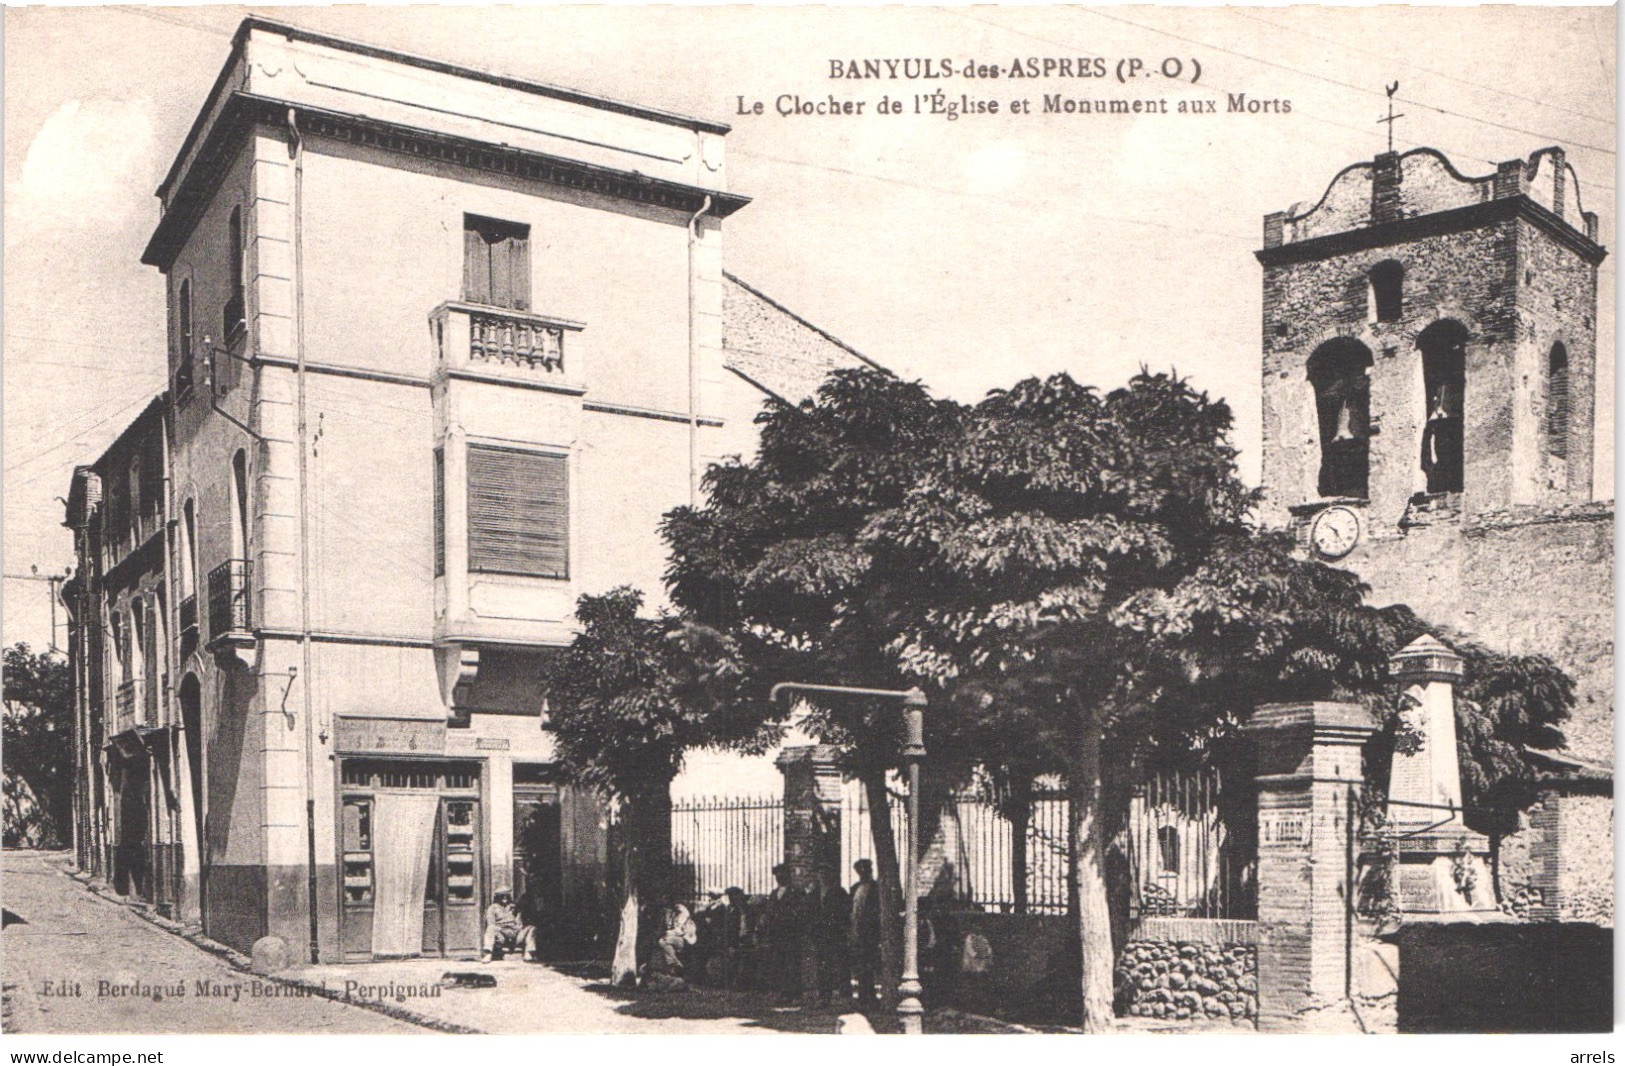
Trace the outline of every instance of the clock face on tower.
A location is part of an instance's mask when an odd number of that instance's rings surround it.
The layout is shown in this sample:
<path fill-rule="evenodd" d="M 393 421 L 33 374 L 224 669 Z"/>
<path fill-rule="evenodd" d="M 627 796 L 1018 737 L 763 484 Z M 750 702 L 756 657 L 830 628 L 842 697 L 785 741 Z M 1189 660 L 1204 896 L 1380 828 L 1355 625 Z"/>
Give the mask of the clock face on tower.
<path fill-rule="evenodd" d="M 1310 533 L 1311 544 L 1320 556 L 1327 559 L 1335 559 L 1347 555 L 1357 543 L 1360 533 L 1358 516 L 1348 508 L 1335 506 L 1324 510 L 1315 518 Z"/>

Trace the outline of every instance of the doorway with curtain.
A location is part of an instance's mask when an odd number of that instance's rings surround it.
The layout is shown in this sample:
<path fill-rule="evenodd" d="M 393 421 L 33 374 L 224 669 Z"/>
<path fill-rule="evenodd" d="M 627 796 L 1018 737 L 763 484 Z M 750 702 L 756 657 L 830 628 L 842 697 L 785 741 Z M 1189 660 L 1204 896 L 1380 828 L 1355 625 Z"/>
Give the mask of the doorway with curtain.
<path fill-rule="evenodd" d="M 343 787 L 340 812 L 341 920 L 344 957 L 351 960 L 411 957 L 472 957 L 479 950 L 482 859 L 478 767 L 471 763 L 431 763 L 372 759 L 346 760 L 341 770 Z"/>

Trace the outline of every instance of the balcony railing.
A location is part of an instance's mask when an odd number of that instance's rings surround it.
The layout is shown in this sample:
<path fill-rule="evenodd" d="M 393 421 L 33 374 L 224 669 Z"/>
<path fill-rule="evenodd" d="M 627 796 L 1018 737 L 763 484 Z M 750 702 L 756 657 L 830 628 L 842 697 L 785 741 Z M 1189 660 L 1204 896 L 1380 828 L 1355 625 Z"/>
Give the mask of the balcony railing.
<path fill-rule="evenodd" d="M 240 637 L 248 635 L 252 629 L 250 582 L 252 567 L 251 560 L 231 559 L 221 564 L 211 571 L 208 578 L 209 630 L 211 640 L 235 636 Z"/>
<path fill-rule="evenodd" d="M 521 380 L 545 382 L 568 388 L 583 380 L 576 334 L 584 327 L 579 323 L 516 310 L 461 303 L 447 303 L 436 309 L 432 319 L 441 362 L 449 369 Z"/>
<path fill-rule="evenodd" d="M 115 713 L 113 735 L 122 734 L 144 723 L 141 713 L 143 709 L 142 679 L 137 677 L 122 682 L 117 688 L 115 696 Z"/>

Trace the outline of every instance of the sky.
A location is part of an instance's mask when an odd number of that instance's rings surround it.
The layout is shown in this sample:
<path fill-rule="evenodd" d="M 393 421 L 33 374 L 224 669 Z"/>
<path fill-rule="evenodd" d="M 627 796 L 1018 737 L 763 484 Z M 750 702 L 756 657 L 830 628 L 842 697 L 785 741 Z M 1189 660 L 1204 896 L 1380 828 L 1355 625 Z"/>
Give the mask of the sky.
<path fill-rule="evenodd" d="M 8 8 L 5 11 L 3 461 L 3 641 L 50 642 L 48 584 L 9 576 L 60 573 L 73 559 L 61 508 L 74 464 L 92 462 L 164 383 L 163 279 L 138 259 L 159 215 L 154 192 L 226 57 L 234 27 L 248 11 L 370 43 L 728 123 L 728 184 L 754 201 L 724 224 L 726 268 L 889 368 L 966 402 L 1027 376 L 1063 372 L 1108 389 L 1142 366 L 1176 370 L 1233 405 L 1243 477 L 1258 477 L 1260 268 L 1254 258 L 1266 213 L 1317 200 L 1336 172 L 1385 148 L 1386 83 L 1399 81 L 1395 147 L 1434 146 L 1470 176 L 1553 143 L 1566 147 L 1604 245 L 1613 247 L 1615 34 L 1613 8 L 1143 8 L 333 7 Z M 1597 497 L 1613 498 L 1613 259 L 1601 274 Z M 834 80 L 833 63 L 927 58 L 1001 68 L 1004 78 Z M 1114 116 L 1041 113 L 1043 96 L 1114 97 L 1215 101 L 1218 113 Z M 1010 79 L 1010 67 L 1025 58 L 1102 57 L 1105 77 Z M 862 115 L 780 115 L 781 97 L 821 100 L 867 101 Z M 1000 102 L 999 114 L 932 115 L 928 95 L 942 89 L 948 101 Z M 1234 93 L 1268 103 L 1260 113 L 1227 112 Z M 882 96 L 903 102 L 903 114 L 876 114 Z M 1125 87 L 1115 75 L 1135 59 L 1142 73 Z M 1010 113 L 1015 99 L 1030 100 L 1033 114 Z"/>

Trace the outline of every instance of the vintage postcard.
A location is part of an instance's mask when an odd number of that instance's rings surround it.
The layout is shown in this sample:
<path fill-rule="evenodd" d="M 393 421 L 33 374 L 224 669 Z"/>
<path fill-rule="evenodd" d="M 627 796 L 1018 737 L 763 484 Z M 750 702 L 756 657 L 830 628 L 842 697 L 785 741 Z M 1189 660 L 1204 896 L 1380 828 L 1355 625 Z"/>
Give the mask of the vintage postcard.
<path fill-rule="evenodd" d="M 1615 9 L 1608 7 L 177 7 L 8 8 L 5 15 L 4 502 L 4 1019 L 8 1035 L 280 1034 L 1608 1033 L 1613 1027 Z"/>

